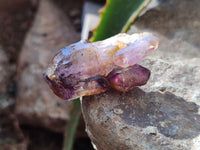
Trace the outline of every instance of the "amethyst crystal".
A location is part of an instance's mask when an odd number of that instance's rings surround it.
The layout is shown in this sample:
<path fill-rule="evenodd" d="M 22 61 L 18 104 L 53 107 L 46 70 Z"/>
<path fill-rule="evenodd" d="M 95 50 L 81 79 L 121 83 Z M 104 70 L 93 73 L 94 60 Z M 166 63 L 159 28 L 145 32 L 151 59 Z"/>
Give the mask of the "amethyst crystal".
<path fill-rule="evenodd" d="M 52 61 L 44 74 L 44 78 L 51 88 L 55 94 L 63 99 L 69 100 L 74 99 L 81 96 L 97 94 L 105 91 L 111 87 L 121 91 L 126 91 L 130 89 L 135 86 L 143 85 L 148 81 L 150 73 L 147 69 L 136 64 L 143 59 L 158 47 L 158 38 L 148 33 L 142 33 L 140 34 L 135 34 L 131 35 L 125 34 L 119 34 L 105 40 L 92 43 L 83 40 L 60 50 L 54 57 Z"/>
<path fill-rule="evenodd" d="M 141 86 L 145 84 L 148 80 L 150 76 L 150 71 L 147 69 L 139 65 L 135 64 L 135 65 L 126 68 L 114 69 L 108 76 L 109 82 L 111 87 L 123 92 L 127 91 L 131 89 L 136 86 Z"/>

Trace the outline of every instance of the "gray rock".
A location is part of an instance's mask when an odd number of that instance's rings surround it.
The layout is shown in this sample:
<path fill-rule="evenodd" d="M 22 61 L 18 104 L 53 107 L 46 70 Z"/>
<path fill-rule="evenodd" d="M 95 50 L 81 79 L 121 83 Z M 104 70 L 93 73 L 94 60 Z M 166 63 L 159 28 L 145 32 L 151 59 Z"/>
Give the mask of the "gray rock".
<path fill-rule="evenodd" d="M 71 107 L 71 103 L 69 102 L 67 103 L 54 95 L 51 91 L 48 86 L 43 80 L 43 72 L 51 58 L 52 58 L 59 49 L 79 40 L 80 35 L 75 32 L 70 23 L 68 18 L 66 18 L 60 10 L 49 1 L 45 0 L 41 0 L 40 3 L 39 8 L 37 13 L 32 27 L 28 33 L 25 40 L 18 64 L 18 93 L 16 105 L 16 112 L 18 116 L 20 123 L 46 127 L 51 129 L 55 131 L 63 131 L 67 120 L 69 116 L 69 112 Z"/>
<path fill-rule="evenodd" d="M 152 57 L 160 58 L 166 60 L 180 60 L 194 58 L 200 56 L 200 29 L 199 31 L 200 25 L 200 14 L 196 8 L 200 6 L 200 2 L 197 0 L 190 0 L 192 1 L 185 0 L 181 1 L 177 0 L 171 0 L 167 3 L 165 3 L 160 6 L 153 9 L 149 11 L 137 20 L 137 22 L 131 28 L 128 33 L 130 34 L 134 33 L 147 31 L 152 33 L 159 37 L 160 40 L 159 49 Z"/>
<path fill-rule="evenodd" d="M 117 91 L 112 90 L 102 94 L 94 96 L 86 97 L 83 99 L 82 104 L 83 113 L 87 128 L 86 130 L 93 143 L 95 144 L 98 150 L 121 149 L 119 150 L 146 149 L 150 150 L 155 149 L 190 150 L 194 145 L 194 141 L 199 141 L 200 127 L 200 116 L 198 113 L 199 106 L 192 102 L 188 102 L 184 99 L 175 95 L 170 92 L 160 93 L 162 92 L 147 92 L 135 87 L 134 89 L 126 93 L 122 93 Z"/>
<path fill-rule="evenodd" d="M 200 1 L 196 0 L 184 0 L 180 2 L 179 0 L 171 0 L 149 11 L 139 18 L 135 25 L 131 27 L 129 33 L 142 32 L 146 31 L 151 32 L 160 38 L 160 43 L 158 51 L 140 63 L 151 71 L 151 76 L 147 84 L 141 87 L 132 89 L 130 92 L 123 93 L 113 90 L 101 94 L 83 98 L 82 105 L 83 114 L 86 124 L 86 130 L 92 141 L 98 150 L 111 150 L 109 149 L 128 150 L 161 150 L 198 150 L 200 146 L 200 111 L 199 113 L 200 104 L 200 47 L 199 43 L 200 39 L 200 26 L 199 21 L 200 15 L 197 8 L 200 6 Z"/>
<path fill-rule="evenodd" d="M 162 60 L 163 59 L 157 59 L 149 58 L 144 60 L 141 64 L 146 67 L 150 69 L 152 73 L 147 85 L 141 87 L 141 89 L 147 92 L 155 91 L 159 91 L 164 93 L 167 92 L 173 93 L 175 95 L 184 99 L 189 102 L 193 102 L 198 105 L 200 106 L 200 59 L 198 58 L 194 58 L 189 60 L 181 61 L 175 61 L 171 62 Z"/>

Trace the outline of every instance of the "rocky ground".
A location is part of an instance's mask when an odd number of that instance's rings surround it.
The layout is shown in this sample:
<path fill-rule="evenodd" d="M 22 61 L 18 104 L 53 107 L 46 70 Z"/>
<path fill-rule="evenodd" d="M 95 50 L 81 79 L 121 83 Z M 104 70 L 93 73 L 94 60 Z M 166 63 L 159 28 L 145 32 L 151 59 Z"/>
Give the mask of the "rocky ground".
<path fill-rule="evenodd" d="M 83 115 L 86 125 L 87 133 L 98 150 L 108 150 L 113 149 L 125 150 L 132 149 L 157 150 L 161 149 L 172 150 L 176 149 L 185 150 L 197 150 L 200 146 L 200 75 L 200 19 L 199 10 L 200 4 L 199 0 L 158 0 L 161 4 L 143 14 L 131 28 L 128 33 L 142 32 L 146 31 L 151 32 L 160 38 L 160 42 L 159 49 L 152 55 L 140 63 L 151 71 L 151 75 L 150 79 L 146 85 L 132 90 L 126 93 L 123 93 L 113 90 L 108 91 L 102 94 L 83 98 L 82 105 Z M 55 54 L 57 50 L 69 44 L 80 40 L 81 20 L 81 15 L 83 0 L 12 0 L 0 1 L 0 103 L 0 149 L 7 150 L 60 150 L 62 146 L 64 128 L 69 117 L 69 112 L 71 108 L 71 103 L 60 100 L 55 96 L 44 82 L 42 78 L 42 74 L 48 63 L 51 57 Z M 89 139 L 84 131 L 85 130 L 83 118 L 77 133 L 77 137 L 74 149 L 78 150 L 85 149 L 89 150 L 92 149 Z"/>

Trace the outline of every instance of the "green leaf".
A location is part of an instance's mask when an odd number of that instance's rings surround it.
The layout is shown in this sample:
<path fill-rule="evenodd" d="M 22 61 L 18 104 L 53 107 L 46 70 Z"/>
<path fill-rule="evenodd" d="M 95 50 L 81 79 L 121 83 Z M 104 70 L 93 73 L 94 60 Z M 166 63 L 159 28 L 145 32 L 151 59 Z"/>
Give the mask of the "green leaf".
<path fill-rule="evenodd" d="M 64 138 L 63 150 L 71 150 L 73 149 L 73 145 L 74 143 L 75 137 L 79 122 L 81 115 L 81 109 L 80 100 L 79 98 L 75 100 L 73 100 L 73 106 L 70 113 L 70 117 L 66 127 Z"/>
<path fill-rule="evenodd" d="M 105 39 L 121 32 L 127 32 L 127 31 L 132 23 L 133 23 L 142 10 L 149 4 L 151 0 L 107 0 L 106 4 L 101 12 L 100 11 L 101 20 L 97 28 L 95 29 L 94 34 L 91 40 L 92 42 L 97 41 Z"/>

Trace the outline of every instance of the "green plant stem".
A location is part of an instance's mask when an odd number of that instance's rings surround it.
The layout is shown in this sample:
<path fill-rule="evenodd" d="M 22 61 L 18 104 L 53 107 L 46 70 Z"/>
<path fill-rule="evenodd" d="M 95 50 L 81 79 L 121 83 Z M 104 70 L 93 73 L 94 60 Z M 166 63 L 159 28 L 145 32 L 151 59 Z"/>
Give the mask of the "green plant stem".
<path fill-rule="evenodd" d="M 71 109 L 70 116 L 69 120 L 66 127 L 64 135 L 65 137 L 64 136 L 64 141 L 63 150 L 72 150 L 73 148 L 74 141 L 75 137 L 79 122 L 81 114 L 81 110 L 80 99 L 75 99 L 77 100 L 73 100 L 73 108 Z"/>

